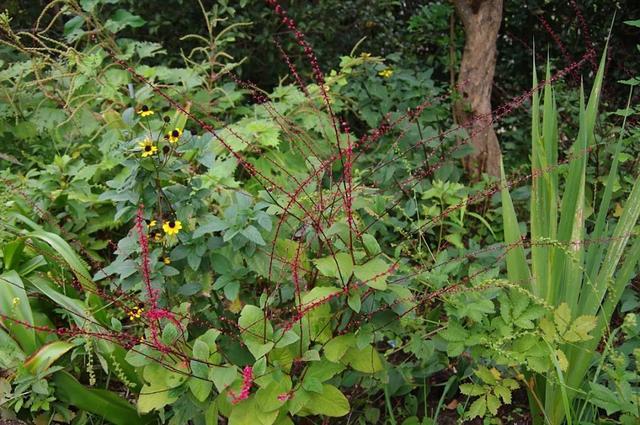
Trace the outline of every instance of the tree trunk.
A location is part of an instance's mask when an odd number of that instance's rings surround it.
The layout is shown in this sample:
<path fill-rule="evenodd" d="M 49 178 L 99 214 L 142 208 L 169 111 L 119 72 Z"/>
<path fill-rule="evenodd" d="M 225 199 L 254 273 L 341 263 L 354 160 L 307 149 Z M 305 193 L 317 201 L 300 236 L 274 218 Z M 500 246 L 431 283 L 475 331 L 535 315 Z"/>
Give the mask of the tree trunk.
<path fill-rule="evenodd" d="M 503 0 L 452 0 L 465 29 L 465 44 L 458 79 L 458 89 L 463 97 L 454 104 L 454 115 L 456 122 L 466 128 L 469 133 L 471 143 L 475 152 L 465 159 L 464 166 L 472 176 L 478 177 L 484 172 L 494 176 L 500 176 L 500 147 L 492 123 L 491 95 L 497 54 L 496 42 L 502 18 Z"/>

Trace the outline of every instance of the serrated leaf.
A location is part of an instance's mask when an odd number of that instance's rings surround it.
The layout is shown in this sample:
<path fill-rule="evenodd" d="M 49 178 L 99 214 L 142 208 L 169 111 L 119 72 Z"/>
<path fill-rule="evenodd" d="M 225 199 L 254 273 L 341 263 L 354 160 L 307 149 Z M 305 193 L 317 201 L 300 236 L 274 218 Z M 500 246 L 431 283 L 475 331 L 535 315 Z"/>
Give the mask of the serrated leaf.
<path fill-rule="evenodd" d="M 506 387 L 501 385 L 496 385 L 493 389 L 494 394 L 499 397 L 503 399 L 501 400 L 506 404 L 510 404 L 512 399 L 512 394 L 510 389 Z"/>
<path fill-rule="evenodd" d="M 461 384 L 459 388 L 461 393 L 465 395 L 472 396 L 477 396 L 482 395 L 486 393 L 486 391 L 484 387 L 478 384 L 468 383 L 470 384 Z"/>
<path fill-rule="evenodd" d="M 499 407 L 501 406 L 500 400 L 496 396 L 492 394 L 487 394 L 486 399 L 487 408 L 492 415 L 497 415 Z"/>
<path fill-rule="evenodd" d="M 470 407 L 467 413 L 467 417 L 470 419 L 477 417 L 484 417 L 486 410 L 487 406 L 485 397 L 480 397 L 473 402 Z"/>
<path fill-rule="evenodd" d="M 566 372 L 568 368 L 569 364 L 568 360 L 565 354 L 562 350 L 556 349 L 558 350 L 555 350 L 556 357 L 561 370 L 564 372 Z"/>
<path fill-rule="evenodd" d="M 588 333 L 595 328 L 597 321 L 597 317 L 590 315 L 581 315 L 572 323 L 570 329 L 562 336 L 566 341 L 571 342 L 587 341 L 594 338 Z"/>
<path fill-rule="evenodd" d="M 554 321 L 556 328 L 560 334 L 564 334 L 568 328 L 571 322 L 571 311 L 567 303 L 563 303 L 558 306 L 554 312 Z"/>

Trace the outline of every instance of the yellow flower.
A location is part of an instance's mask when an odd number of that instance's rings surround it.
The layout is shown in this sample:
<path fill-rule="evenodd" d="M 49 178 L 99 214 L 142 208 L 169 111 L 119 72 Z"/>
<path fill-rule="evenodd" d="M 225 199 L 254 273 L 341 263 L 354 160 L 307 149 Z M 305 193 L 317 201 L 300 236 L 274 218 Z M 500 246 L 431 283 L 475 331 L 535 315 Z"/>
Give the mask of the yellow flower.
<path fill-rule="evenodd" d="M 164 223 L 162 227 L 164 231 L 166 234 L 171 236 L 173 235 L 177 235 L 182 228 L 181 222 L 176 220 L 173 220 L 165 222 Z"/>
<path fill-rule="evenodd" d="M 371 57 L 371 53 L 365 52 L 364 52 L 360 54 L 361 58 L 366 59 L 370 58 Z"/>
<path fill-rule="evenodd" d="M 173 129 L 168 135 L 169 142 L 174 143 L 178 142 L 182 134 L 182 130 L 178 128 Z"/>
<path fill-rule="evenodd" d="M 153 241 L 154 242 L 158 243 L 162 242 L 163 237 L 162 233 L 158 230 L 153 230 L 155 231 L 151 232 L 150 236 Z"/>
<path fill-rule="evenodd" d="M 157 221 L 155 219 L 151 220 L 148 224 L 148 227 L 155 227 L 157 225 Z"/>
<path fill-rule="evenodd" d="M 140 318 L 144 310 L 142 307 L 137 307 L 133 310 L 128 311 L 129 319 L 132 321 Z"/>
<path fill-rule="evenodd" d="M 389 68 L 378 72 L 378 75 L 384 78 L 390 78 L 393 74 L 394 71 L 391 69 Z"/>
<path fill-rule="evenodd" d="M 166 256 L 161 257 L 162 261 L 165 265 L 169 265 L 171 264 L 171 260 L 170 257 Z"/>
<path fill-rule="evenodd" d="M 137 111 L 137 113 L 143 117 L 146 117 L 154 114 L 154 111 L 150 110 L 147 105 L 143 105 L 140 110 Z"/>
<path fill-rule="evenodd" d="M 146 138 L 143 142 L 139 142 L 139 146 L 142 150 L 142 154 L 140 155 L 144 158 L 145 157 L 151 156 L 157 153 L 158 149 L 153 143 L 150 139 Z"/>

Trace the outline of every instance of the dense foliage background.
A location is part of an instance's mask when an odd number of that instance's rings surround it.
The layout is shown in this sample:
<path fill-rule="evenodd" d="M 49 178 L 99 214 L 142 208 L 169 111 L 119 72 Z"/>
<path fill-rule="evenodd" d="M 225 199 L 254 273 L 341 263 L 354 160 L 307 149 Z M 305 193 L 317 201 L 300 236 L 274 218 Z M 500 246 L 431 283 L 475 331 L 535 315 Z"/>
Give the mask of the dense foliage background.
<path fill-rule="evenodd" d="M 465 423 L 636 424 L 640 419 L 640 326 L 637 322 L 640 194 L 640 94 L 632 89 L 640 83 L 640 5 L 635 1 L 505 1 L 502 14 L 490 124 L 498 134 L 504 167 L 501 178 L 470 175 L 462 163 L 470 153 L 471 127 L 454 119 L 453 105 L 464 100 L 456 86 L 466 35 L 453 4 L 445 1 L 349 1 L 175 0 L 92 0 L 6 1 L 0 21 L 0 419 L 19 423 L 210 424 L 370 423 L 413 424 Z"/>

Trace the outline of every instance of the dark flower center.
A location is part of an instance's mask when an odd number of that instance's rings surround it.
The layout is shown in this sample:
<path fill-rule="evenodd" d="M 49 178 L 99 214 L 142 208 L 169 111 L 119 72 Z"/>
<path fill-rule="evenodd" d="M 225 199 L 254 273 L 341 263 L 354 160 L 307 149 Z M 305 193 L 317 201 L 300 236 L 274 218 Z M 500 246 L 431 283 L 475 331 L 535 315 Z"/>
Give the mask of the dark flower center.
<path fill-rule="evenodd" d="M 170 150 L 171 149 L 167 146 L 164 146 L 163 148 L 163 152 L 164 154 L 168 154 Z"/>
<path fill-rule="evenodd" d="M 164 122 L 167 123 L 170 121 L 170 117 L 166 116 L 164 116 L 163 119 Z"/>
<path fill-rule="evenodd" d="M 175 227 L 175 223 L 173 220 L 171 222 L 170 220 L 168 224 L 170 228 L 174 228 Z"/>
<path fill-rule="evenodd" d="M 141 109 L 143 112 L 147 112 L 149 109 L 147 105 L 143 105 Z"/>
<path fill-rule="evenodd" d="M 180 135 L 178 130 L 173 130 L 172 133 L 172 137 L 176 138 L 180 136 L 178 135 Z"/>
<path fill-rule="evenodd" d="M 151 151 L 151 147 L 152 149 L 151 145 L 146 145 L 144 149 L 145 149 L 146 153 L 147 152 Z"/>

